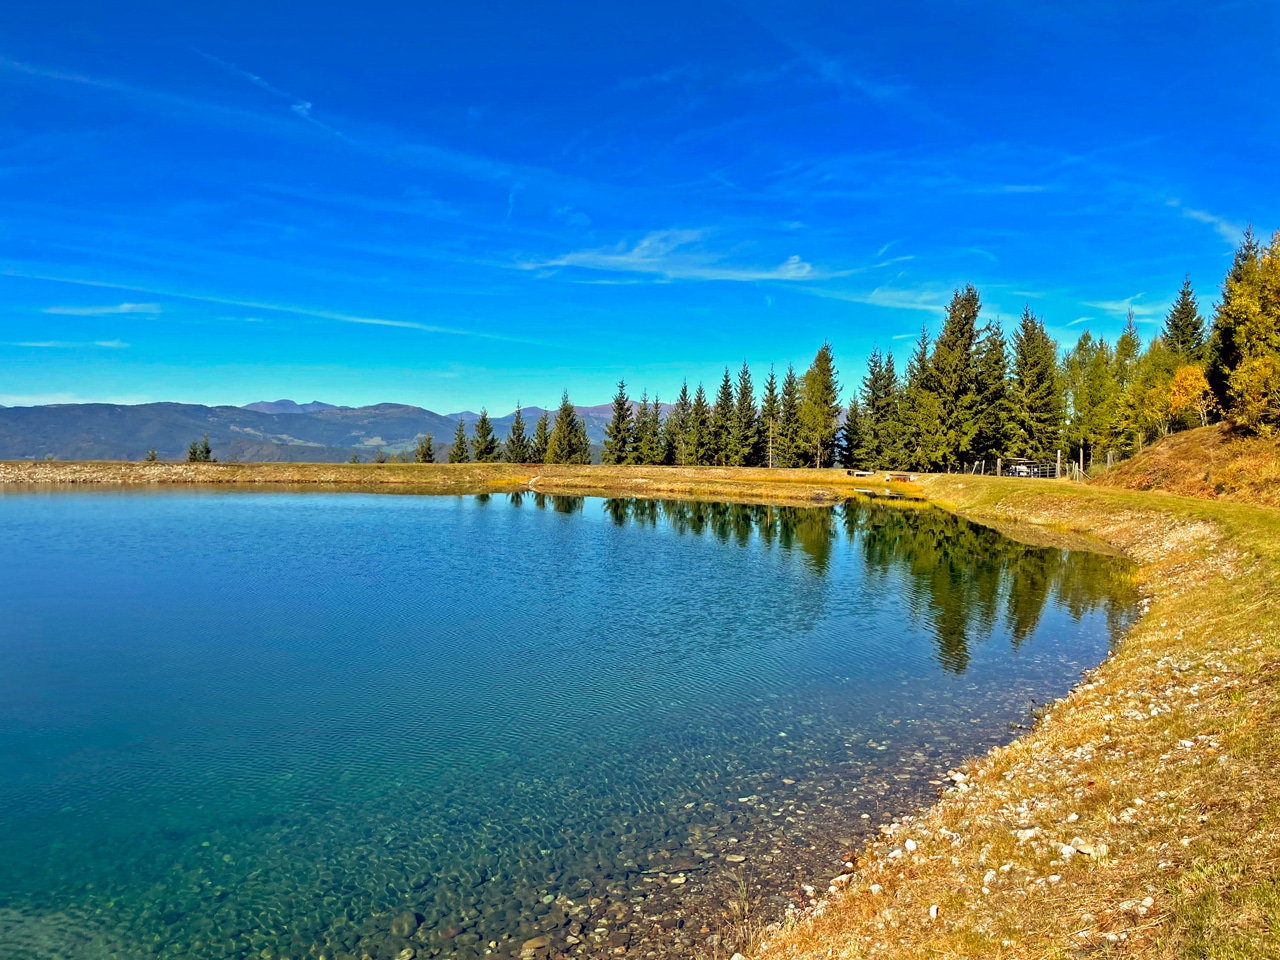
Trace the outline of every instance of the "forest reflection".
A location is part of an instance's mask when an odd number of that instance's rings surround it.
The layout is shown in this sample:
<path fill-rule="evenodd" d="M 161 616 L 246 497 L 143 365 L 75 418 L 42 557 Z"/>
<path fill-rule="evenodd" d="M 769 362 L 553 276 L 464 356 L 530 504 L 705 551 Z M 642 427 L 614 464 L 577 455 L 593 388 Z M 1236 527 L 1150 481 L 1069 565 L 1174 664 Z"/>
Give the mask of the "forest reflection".
<path fill-rule="evenodd" d="M 930 627 L 943 668 L 961 674 L 968 667 L 971 647 L 1003 628 L 1015 649 L 1033 634 L 1049 603 L 1062 607 L 1075 621 L 1097 610 L 1104 611 L 1111 636 L 1119 636 L 1136 615 L 1137 595 L 1130 562 L 1113 556 L 1023 544 L 996 531 L 930 506 L 890 506 L 863 499 L 849 500 L 835 507 L 799 507 L 608 497 L 601 501 L 604 514 L 617 525 L 666 526 L 681 534 L 715 537 L 720 542 L 745 547 L 754 542 L 803 557 L 807 569 L 821 580 L 830 575 L 833 552 L 842 541 L 852 547 L 865 563 L 865 576 L 895 582 L 907 597 L 912 617 Z M 536 493 L 510 493 L 512 504 L 529 503 L 561 513 L 583 513 L 587 498 Z"/>

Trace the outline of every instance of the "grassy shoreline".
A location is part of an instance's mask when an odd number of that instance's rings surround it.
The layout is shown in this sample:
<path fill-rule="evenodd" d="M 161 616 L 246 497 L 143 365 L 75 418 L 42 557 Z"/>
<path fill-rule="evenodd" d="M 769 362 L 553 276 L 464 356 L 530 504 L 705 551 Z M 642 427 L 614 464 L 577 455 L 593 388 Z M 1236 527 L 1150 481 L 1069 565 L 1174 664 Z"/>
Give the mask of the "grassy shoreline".
<path fill-rule="evenodd" d="M 696 468 L 582 465 L 428 464 L 187 463 L 0 461 L 0 487 L 22 485 L 71 485 L 168 486 L 187 485 L 360 488 L 429 494 L 499 493 L 525 489 L 554 494 L 715 499 L 731 502 L 831 503 L 868 490 L 883 495 L 920 496 L 916 485 L 885 481 L 883 473 L 871 478 L 855 478 L 842 469 L 812 470 L 775 470 L 751 468 Z"/>
<path fill-rule="evenodd" d="M 1146 611 L 1112 655 L 1066 697 L 1051 705 L 1030 733 L 969 763 L 930 810 L 887 826 L 859 856 L 854 869 L 834 880 L 827 898 L 774 933 L 760 952 L 764 958 L 855 957 L 1268 957 L 1280 955 L 1280 794 L 1274 774 L 1280 754 L 1280 510 L 1056 483 L 1032 487 L 990 478 L 930 477 L 921 482 L 928 499 L 982 523 L 1020 522 L 1102 539 L 1136 560 Z"/>
<path fill-rule="evenodd" d="M 969 763 L 929 810 L 889 826 L 831 886 L 828 896 L 768 935 L 759 952 L 765 958 L 858 957 L 1074 957 L 1088 954 L 1148 957 L 1259 957 L 1280 955 L 1280 784 L 1274 776 L 1280 756 L 1280 509 L 1053 482 L 936 475 L 895 488 L 1021 538 L 1068 547 L 1101 543 L 1136 560 L 1146 612 L 1111 656 L 1067 696 L 1050 706 L 1032 732 Z M 831 471 L 464 465 L 105 464 L 0 463 L 0 488 L 7 484 L 267 484 L 380 488 L 433 494 L 533 489 L 553 493 L 725 499 L 743 502 L 825 503 L 886 484 Z"/>

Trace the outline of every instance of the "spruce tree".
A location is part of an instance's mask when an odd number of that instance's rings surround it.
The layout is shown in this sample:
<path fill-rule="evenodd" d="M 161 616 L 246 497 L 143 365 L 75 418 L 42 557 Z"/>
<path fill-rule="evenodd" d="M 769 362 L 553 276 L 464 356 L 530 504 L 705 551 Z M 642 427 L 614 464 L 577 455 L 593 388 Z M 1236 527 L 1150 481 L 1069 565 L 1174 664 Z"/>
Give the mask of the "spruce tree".
<path fill-rule="evenodd" d="M 434 444 L 432 434 L 428 433 L 418 440 L 415 449 L 415 461 L 422 464 L 434 462 L 435 458 Z"/>
<path fill-rule="evenodd" d="M 862 466 L 867 446 L 867 424 L 864 412 L 856 395 L 851 396 L 845 412 L 845 419 L 840 431 L 838 443 L 838 458 L 841 465 L 849 468 Z"/>
<path fill-rule="evenodd" d="M 1007 346 L 1000 324 L 993 321 L 986 326 L 977 348 L 976 368 L 977 420 L 973 443 L 974 459 L 993 460 L 1007 455 L 1012 423 L 1012 407 Z"/>
<path fill-rule="evenodd" d="M 1054 457 L 1060 444 L 1065 415 L 1065 405 L 1058 364 L 1058 345 L 1049 335 L 1042 321 L 1026 305 L 1014 338 L 1014 357 L 1012 381 L 1012 431 L 1010 453 L 1034 460 L 1047 460 Z"/>
<path fill-rule="evenodd" d="M 688 429 L 688 438 L 689 464 L 694 465 L 705 466 L 713 463 L 713 453 L 710 434 L 712 414 L 703 385 L 699 383 L 692 401 Z"/>
<path fill-rule="evenodd" d="M 547 463 L 547 456 L 550 432 L 550 420 L 548 411 L 543 410 L 535 424 L 535 428 L 529 451 L 529 460 L 533 463 Z"/>
<path fill-rule="evenodd" d="M 898 416 L 899 386 L 892 353 L 882 357 L 878 348 L 874 348 L 868 360 L 867 373 L 862 382 L 861 407 L 866 423 L 864 434 L 864 447 L 858 458 L 864 465 L 874 468 L 889 468 L 899 466 L 898 450 L 900 446 Z"/>
<path fill-rule="evenodd" d="M 775 465 L 788 468 L 800 466 L 800 384 L 793 367 L 789 365 L 783 381 L 779 404 L 779 408 L 775 460 Z"/>
<path fill-rule="evenodd" d="M 579 418 L 565 390 L 547 441 L 546 462 L 550 464 L 566 464 L 579 462 L 580 453 L 579 434 Z"/>
<path fill-rule="evenodd" d="M 780 401 L 775 373 L 772 366 L 762 395 L 758 433 L 759 439 L 759 462 L 770 468 L 776 466 L 777 436 L 780 414 Z"/>
<path fill-rule="evenodd" d="M 460 417 L 455 433 L 454 442 L 449 454 L 448 461 L 452 463 L 466 463 L 470 461 L 469 446 L 464 421 Z"/>
<path fill-rule="evenodd" d="M 151 447 L 148 451 L 145 457 L 145 461 L 149 463 L 158 462 L 159 459 L 157 451 L 155 447 Z"/>
<path fill-rule="evenodd" d="M 1276 232 L 1267 248 L 1262 249 L 1256 263 L 1239 279 L 1229 279 L 1224 301 L 1229 295 L 1232 302 L 1233 337 L 1239 359 L 1227 379 L 1228 395 L 1227 415 L 1232 424 L 1242 431 L 1270 437 L 1280 429 L 1280 231 Z"/>
<path fill-rule="evenodd" d="M 834 466 L 841 410 L 837 374 L 830 345 L 824 342 L 801 381 L 799 413 L 800 427 L 800 440 L 803 462 L 818 468 Z"/>
<path fill-rule="evenodd" d="M 576 431 L 574 435 L 574 449 L 570 462 L 576 464 L 592 464 L 592 450 L 585 417 L 578 417 Z"/>
<path fill-rule="evenodd" d="M 728 463 L 733 466 L 758 466 L 759 424 L 759 414 L 755 403 L 753 383 L 748 364 L 745 359 L 738 375 L 730 435 Z"/>
<path fill-rule="evenodd" d="M 1199 363 L 1204 359 L 1205 337 L 1205 322 L 1199 311 L 1197 301 L 1188 274 L 1184 281 L 1177 297 L 1166 317 L 1162 336 L 1166 345 L 1187 363 Z"/>
<path fill-rule="evenodd" d="M 632 406 L 626 391 L 625 381 L 620 380 L 616 394 L 613 400 L 611 421 L 606 425 L 604 442 L 601 457 L 601 463 L 612 465 L 624 464 L 631 460 L 634 447 L 634 427 Z"/>
<path fill-rule="evenodd" d="M 901 461 L 907 468 L 925 471 L 937 470 L 945 467 L 950 452 L 943 427 L 943 409 L 934 381 L 930 352 L 930 342 L 926 328 L 922 327 L 915 349 L 908 364 L 900 408 L 900 427 Z"/>
<path fill-rule="evenodd" d="M 977 325 L 981 304 L 977 290 L 970 284 L 962 290 L 956 290 L 949 305 L 942 330 L 934 343 L 930 361 L 930 375 L 924 384 L 936 395 L 940 413 L 942 460 L 939 466 L 956 466 L 972 456 L 974 439 L 978 430 L 977 417 L 979 402 L 976 382 L 978 330 Z"/>
<path fill-rule="evenodd" d="M 687 386 L 687 381 L 684 381 L 665 423 L 664 438 L 665 449 L 664 462 L 679 466 L 689 466 L 696 462 L 691 450 L 689 433 L 692 415 L 692 403 Z"/>
<path fill-rule="evenodd" d="M 1250 226 L 1235 254 L 1232 266 L 1224 279 L 1221 300 L 1215 307 L 1215 314 L 1207 349 L 1206 376 L 1220 408 L 1229 412 L 1233 402 L 1229 382 L 1231 375 L 1242 360 L 1241 346 L 1238 340 L 1238 329 L 1242 323 L 1246 322 L 1256 296 L 1262 253 L 1261 247 Z"/>
<path fill-rule="evenodd" d="M 205 463 L 210 462 L 216 462 L 216 460 L 212 455 L 212 453 L 208 434 L 206 433 L 201 440 L 193 440 L 190 445 L 188 451 L 188 461 Z"/>
<path fill-rule="evenodd" d="M 533 462 L 530 443 L 526 433 L 526 428 L 521 407 L 518 402 L 508 435 L 503 444 L 503 458 L 510 463 L 524 463 Z"/>
<path fill-rule="evenodd" d="M 474 460 L 479 463 L 497 462 L 500 458 L 500 448 L 492 427 L 492 423 L 487 413 L 487 409 L 482 407 L 473 431 L 472 447 Z"/>
<path fill-rule="evenodd" d="M 661 406 L 657 395 L 650 404 L 646 391 L 642 396 L 636 419 L 635 442 L 630 462 L 642 465 L 656 465 L 664 462 L 662 434 Z"/>
<path fill-rule="evenodd" d="M 729 465 L 731 454 L 732 428 L 735 414 L 733 386 L 728 368 L 726 367 L 711 415 L 708 443 L 710 463 L 719 466 Z"/>

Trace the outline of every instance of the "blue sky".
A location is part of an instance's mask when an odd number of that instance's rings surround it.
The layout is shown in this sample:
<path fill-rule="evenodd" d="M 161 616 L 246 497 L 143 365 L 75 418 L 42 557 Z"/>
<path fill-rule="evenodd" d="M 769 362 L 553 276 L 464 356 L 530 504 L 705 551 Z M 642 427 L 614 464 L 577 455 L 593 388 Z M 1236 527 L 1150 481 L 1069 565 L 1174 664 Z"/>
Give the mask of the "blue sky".
<path fill-rule="evenodd" d="M 875 3 L 326 3 L 79 3 L 21 0 L 6 7 L 0 50 L 0 403 L 173 400 L 236 403 L 284 397 L 352 404 L 396 400 L 442 410 L 554 403 L 563 387 L 584 404 L 607 401 L 619 376 L 671 399 L 683 376 L 715 382 L 723 365 L 804 365 L 828 338 L 846 383 L 856 379 L 874 343 L 904 358 L 923 323 L 936 330 L 951 289 L 970 280 L 982 291 L 986 315 L 1011 323 L 1028 301 L 1064 343 L 1086 329 L 1113 339 L 1130 305 L 1151 334 L 1187 272 L 1208 309 L 1245 224 L 1266 233 L 1280 226 L 1280 15 L 1274 2 Z"/>

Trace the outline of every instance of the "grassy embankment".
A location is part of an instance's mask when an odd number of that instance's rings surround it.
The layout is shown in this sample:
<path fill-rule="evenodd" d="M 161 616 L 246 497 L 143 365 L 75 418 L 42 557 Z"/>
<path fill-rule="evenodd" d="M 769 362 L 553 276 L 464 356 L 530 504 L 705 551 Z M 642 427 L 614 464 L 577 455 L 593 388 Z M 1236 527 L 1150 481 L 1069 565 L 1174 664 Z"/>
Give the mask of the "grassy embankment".
<path fill-rule="evenodd" d="M 1148 610 L 1109 659 L 1069 696 L 1052 705 L 1028 735 L 973 762 L 928 812 L 889 827 L 861 853 L 854 870 L 836 880 L 827 902 L 783 929 L 760 952 L 764 958 L 871 957 L 1280 957 L 1280 531 L 1280 509 L 1058 483 L 934 476 L 922 483 L 929 498 L 981 522 L 1033 524 L 1099 538 L 1135 558 Z"/>
<path fill-rule="evenodd" d="M 1030 734 L 973 762 L 927 813 L 903 820 L 866 849 L 815 914 L 789 924 L 760 950 L 766 959 L 829 957 L 1280 957 L 1280 522 L 1280 509 L 1047 481 L 943 476 L 924 479 L 919 487 L 930 499 L 973 518 L 1045 542 L 1070 543 L 1076 537 L 1098 539 L 1134 558 L 1149 609 L 1113 655 L 1067 698 L 1051 706 Z M 839 472 L 584 467 L 105 464 L 0 464 L 0 482 L 210 483 L 360 486 L 448 493 L 534 489 L 555 493 L 718 498 L 745 501 L 823 502 L 863 488 L 884 488 Z M 1199 460 L 1169 460 L 1161 445 L 1149 453 L 1151 462 L 1166 462 L 1163 486 L 1194 487 Z M 1274 502 L 1272 487 L 1257 489 L 1242 475 L 1231 496 Z M 1274 456 L 1275 444 L 1233 448 L 1235 458 Z M 1115 470 L 1107 480 L 1125 487 L 1142 463 L 1136 461 L 1128 474 Z M 1195 437 L 1174 437 L 1167 444 L 1197 442 L 1205 450 L 1219 448 Z M 1197 492 L 1221 499 L 1220 479 Z"/>

